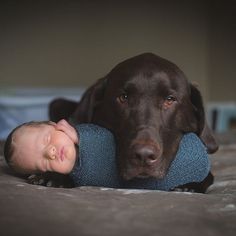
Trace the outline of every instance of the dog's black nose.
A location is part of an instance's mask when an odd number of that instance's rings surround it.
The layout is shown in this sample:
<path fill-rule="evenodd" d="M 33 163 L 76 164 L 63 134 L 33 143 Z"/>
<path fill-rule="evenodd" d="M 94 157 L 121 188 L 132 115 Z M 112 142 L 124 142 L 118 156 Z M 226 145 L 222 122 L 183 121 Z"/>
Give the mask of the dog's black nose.
<path fill-rule="evenodd" d="M 145 164 L 150 165 L 154 164 L 157 160 L 158 155 L 157 154 L 156 150 L 151 146 L 146 146 L 140 145 L 142 146 L 136 146 L 135 151 L 135 158 L 136 162 L 139 162 L 139 164 Z"/>

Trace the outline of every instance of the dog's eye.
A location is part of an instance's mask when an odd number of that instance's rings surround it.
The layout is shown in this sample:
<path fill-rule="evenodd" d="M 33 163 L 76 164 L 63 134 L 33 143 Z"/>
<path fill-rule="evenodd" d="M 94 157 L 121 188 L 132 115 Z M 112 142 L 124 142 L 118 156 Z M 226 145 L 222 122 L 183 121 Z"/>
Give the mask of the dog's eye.
<path fill-rule="evenodd" d="M 120 103 L 125 103 L 128 99 L 128 95 L 125 93 L 122 94 L 117 98 Z"/>
<path fill-rule="evenodd" d="M 166 109 L 170 107 L 173 103 L 174 101 L 175 103 L 176 99 L 174 96 L 170 95 L 169 95 L 165 98 L 164 105 L 165 110 Z"/>
<path fill-rule="evenodd" d="M 174 96 L 170 95 L 166 97 L 166 100 L 169 101 L 175 101 L 176 100 Z"/>

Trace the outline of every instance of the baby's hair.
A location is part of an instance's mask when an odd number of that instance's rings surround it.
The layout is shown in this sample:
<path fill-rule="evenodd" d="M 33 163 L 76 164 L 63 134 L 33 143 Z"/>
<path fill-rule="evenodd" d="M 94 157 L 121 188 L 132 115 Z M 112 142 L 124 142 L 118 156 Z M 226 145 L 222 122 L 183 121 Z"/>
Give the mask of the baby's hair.
<path fill-rule="evenodd" d="M 20 128 L 27 127 L 38 127 L 41 125 L 53 125 L 53 122 L 51 121 L 31 121 L 22 124 L 13 129 L 8 136 L 5 142 L 4 147 L 4 156 L 6 161 L 8 165 L 14 169 L 14 167 L 12 161 L 12 157 L 14 153 L 15 150 L 14 145 L 13 138 L 14 140 L 14 135 Z"/>

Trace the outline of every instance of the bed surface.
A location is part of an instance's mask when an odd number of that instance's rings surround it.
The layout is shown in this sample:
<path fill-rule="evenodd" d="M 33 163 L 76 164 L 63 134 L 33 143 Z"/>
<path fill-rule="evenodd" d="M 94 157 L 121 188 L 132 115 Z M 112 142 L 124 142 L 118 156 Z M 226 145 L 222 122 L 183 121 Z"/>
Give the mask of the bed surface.
<path fill-rule="evenodd" d="M 236 135 L 218 137 L 223 144 L 218 152 L 210 157 L 212 162 L 212 171 L 215 176 L 215 182 L 209 189 L 207 194 L 186 193 L 153 191 L 109 189 L 90 187 L 85 187 L 72 189 L 52 188 L 31 185 L 26 183 L 24 179 L 18 177 L 13 175 L 6 165 L 2 155 L 2 141 L 0 147 L 0 207 L 1 211 L 0 218 L 0 222 L 1 236 L 20 235 L 54 235 L 58 236 L 63 235 L 100 235 L 104 236 L 109 235 L 136 235 L 134 236 L 149 235 L 187 235 L 196 236 L 194 235 L 225 236 L 235 235 L 236 227 Z"/>

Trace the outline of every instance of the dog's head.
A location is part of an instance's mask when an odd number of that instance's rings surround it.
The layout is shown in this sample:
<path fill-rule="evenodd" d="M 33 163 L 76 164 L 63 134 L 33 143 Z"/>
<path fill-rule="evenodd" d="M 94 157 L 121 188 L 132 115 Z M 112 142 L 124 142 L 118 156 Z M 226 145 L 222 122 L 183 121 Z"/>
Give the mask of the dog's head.
<path fill-rule="evenodd" d="M 117 152 L 118 162 L 122 176 L 126 179 L 130 179 L 136 177 L 152 177 L 161 178 L 165 176 L 178 148 L 179 142 L 184 133 L 191 132 L 195 133 L 200 137 L 207 147 L 209 153 L 214 152 L 217 148 L 215 141 L 205 121 L 205 115 L 201 95 L 197 88 L 188 82 L 184 74 L 176 65 L 169 61 L 150 53 L 146 53 L 127 60 L 117 65 L 105 78 L 101 79 L 86 92 L 73 116 L 80 122 L 90 122 L 98 124 L 109 129 L 114 133 L 117 144 Z"/>

